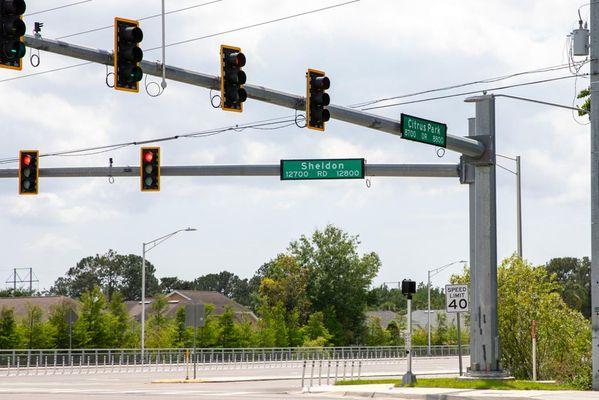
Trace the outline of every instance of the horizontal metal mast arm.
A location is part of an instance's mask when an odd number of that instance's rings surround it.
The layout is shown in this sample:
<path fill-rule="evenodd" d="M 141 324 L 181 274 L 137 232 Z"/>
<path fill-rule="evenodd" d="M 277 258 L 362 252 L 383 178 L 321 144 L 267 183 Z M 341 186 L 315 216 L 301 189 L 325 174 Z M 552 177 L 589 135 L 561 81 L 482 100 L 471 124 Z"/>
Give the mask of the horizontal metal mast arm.
<path fill-rule="evenodd" d="M 274 165 L 219 165 L 197 166 L 163 166 L 160 170 L 161 176 L 280 176 L 280 165 Z M 365 175 L 370 176 L 393 177 L 458 177 L 458 164 L 366 164 Z M 49 178 L 94 177 L 139 177 L 139 167 L 73 167 L 69 168 L 39 168 L 40 177 Z M 0 169 L 0 178 L 18 178 L 18 169 Z"/>
<path fill-rule="evenodd" d="M 55 40 L 38 38 L 26 34 L 24 43 L 29 47 L 49 52 L 105 65 L 113 65 L 113 56 L 111 52 L 89 48 Z M 400 136 L 400 123 L 396 120 L 337 105 L 329 105 L 328 108 L 332 118 L 353 124 Z M 305 98 L 255 85 L 245 84 L 248 97 L 257 100 L 296 110 L 305 110 Z M 220 90 L 219 77 L 187 70 L 166 65 L 166 78 L 175 81 L 215 90 Z M 448 149 L 473 157 L 480 157 L 484 152 L 486 146 L 477 140 L 448 134 L 446 144 Z M 156 62 L 142 61 L 141 66 L 144 72 L 152 76 L 162 77 L 162 64 Z"/>

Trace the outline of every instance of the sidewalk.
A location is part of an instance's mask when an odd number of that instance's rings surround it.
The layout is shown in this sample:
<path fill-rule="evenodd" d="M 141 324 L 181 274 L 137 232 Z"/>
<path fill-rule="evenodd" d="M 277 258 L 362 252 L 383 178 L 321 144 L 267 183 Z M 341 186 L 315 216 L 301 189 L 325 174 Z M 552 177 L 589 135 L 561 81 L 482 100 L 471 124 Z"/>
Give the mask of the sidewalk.
<path fill-rule="evenodd" d="M 305 389 L 302 393 L 326 393 L 343 397 L 348 396 L 369 398 L 392 399 L 437 400 L 518 400 L 526 399 L 543 400 L 569 400 L 578 399 L 599 400 L 599 392 L 567 391 L 559 391 L 487 390 L 432 388 L 396 388 L 390 384 L 376 384 L 372 385 L 338 386 L 317 386 Z"/>

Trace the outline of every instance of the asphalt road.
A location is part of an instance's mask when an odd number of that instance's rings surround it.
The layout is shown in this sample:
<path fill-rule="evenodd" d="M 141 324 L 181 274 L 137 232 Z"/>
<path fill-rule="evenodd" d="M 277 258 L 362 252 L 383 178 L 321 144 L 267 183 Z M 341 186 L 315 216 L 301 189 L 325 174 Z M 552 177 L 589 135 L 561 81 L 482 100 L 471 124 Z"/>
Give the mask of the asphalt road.
<path fill-rule="evenodd" d="M 238 399 L 329 399 L 335 396 L 327 395 L 301 394 L 301 367 L 285 367 L 279 364 L 268 368 L 216 369 L 199 371 L 198 377 L 210 381 L 199 383 L 152 383 L 152 381 L 185 378 L 185 372 L 104 373 L 100 374 L 76 373 L 72 374 L 15 376 L 5 377 L 0 376 L 0 399 L 13 400 L 64 400 L 97 399 L 107 400 L 122 399 L 132 400 L 146 398 L 174 398 L 178 400 L 197 399 L 216 399 L 227 397 Z M 414 369 L 415 373 L 434 374 L 457 373 L 457 357 L 448 358 L 414 359 Z M 405 361 L 391 363 L 379 363 L 362 366 L 362 376 L 401 376 L 405 371 Z M 318 385 L 318 366 L 314 372 L 313 385 Z M 309 385 L 310 369 L 306 374 L 305 386 Z M 327 374 L 324 367 L 322 373 Z M 334 375 L 334 367 L 330 374 Z M 326 383 L 323 376 L 322 383 Z"/>

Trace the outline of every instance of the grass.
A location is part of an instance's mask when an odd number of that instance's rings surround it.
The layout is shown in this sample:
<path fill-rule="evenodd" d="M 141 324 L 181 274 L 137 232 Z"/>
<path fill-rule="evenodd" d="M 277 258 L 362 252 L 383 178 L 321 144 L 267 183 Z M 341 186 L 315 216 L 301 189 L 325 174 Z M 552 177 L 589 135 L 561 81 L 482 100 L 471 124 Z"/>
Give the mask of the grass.
<path fill-rule="evenodd" d="M 526 381 L 522 380 L 499 380 L 487 379 L 465 380 L 454 378 L 433 378 L 431 379 L 419 378 L 414 386 L 415 387 L 440 388 L 473 389 L 515 390 L 578 390 L 570 385 L 554 383 Z M 401 385 L 401 379 L 379 379 L 377 380 L 360 380 L 338 381 L 336 385 L 384 384 L 393 384 L 399 388 Z"/>

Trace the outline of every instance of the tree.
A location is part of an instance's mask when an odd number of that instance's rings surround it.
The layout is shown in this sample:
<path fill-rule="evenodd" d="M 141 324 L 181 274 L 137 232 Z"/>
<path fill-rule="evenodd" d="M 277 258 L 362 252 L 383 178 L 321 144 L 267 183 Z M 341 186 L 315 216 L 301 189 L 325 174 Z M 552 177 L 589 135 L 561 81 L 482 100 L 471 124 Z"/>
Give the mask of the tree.
<path fill-rule="evenodd" d="M 404 345 L 405 341 L 404 334 L 406 327 L 405 317 L 400 315 L 396 320 L 390 321 L 389 326 L 388 324 L 387 330 L 389 334 L 389 344 L 395 346 L 400 346 Z"/>
<path fill-rule="evenodd" d="M 13 349 L 17 348 L 20 341 L 19 334 L 17 330 L 17 325 L 14 316 L 14 312 L 12 308 L 6 308 L 4 306 L 0 312 L 0 349 Z"/>
<path fill-rule="evenodd" d="M 236 347 L 236 336 L 234 316 L 235 316 L 234 312 L 231 307 L 227 306 L 224 312 L 220 315 L 219 322 L 220 327 L 219 334 L 219 345 L 224 348 Z"/>
<path fill-rule="evenodd" d="M 37 296 L 41 295 L 39 291 L 31 291 L 21 288 L 17 288 L 15 291 L 13 288 L 10 288 L 6 289 L 0 290 L 0 298 L 7 297 L 20 297 L 33 296 Z"/>
<path fill-rule="evenodd" d="M 324 323 L 324 316 L 322 312 L 318 312 L 311 314 L 306 325 L 301 329 L 304 337 L 303 347 L 322 347 L 327 345 L 332 337 Z"/>
<path fill-rule="evenodd" d="M 109 316 L 106 312 L 106 301 L 104 295 L 98 286 L 94 286 L 91 290 L 83 292 L 81 296 L 81 309 L 79 317 L 74 326 L 74 331 L 73 338 L 75 347 L 84 348 L 105 348 L 110 346 L 110 337 L 109 333 L 110 327 L 110 320 Z"/>
<path fill-rule="evenodd" d="M 428 291 L 427 284 L 423 282 L 420 282 L 417 287 L 416 293 L 413 296 L 413 310 L 424 310 L 428 309 Z M 443 289 L 438 287 L 431 286 L 430 296 L 431 304 L 431 310 L 439 310 L 445 308 L 445 294 Z"/>
<path fill-rule="evenodd" d="M 366 308 L 368 291 L 370 284 L 380 268 L 380 259 L 376 253 L 370 253 L 358 256 L 357 248 L 360 243 L 357 236 L 351 236 L 334 226 L 328 225 L 323 231 L 316 230 L 310 238 L 303 236 L 297 241 L 290 243 L 289 252 L 297 261 L 301 267 L 308 270 L 308 282 L 307 291 L 311 312 L 323 311 L 326 317 L 325 322 L 328 330 L 334 337 L 334 342 L 338 345 L 345 345 L 359 343 L 364 333 L 365 319 L 364 312 Z"/>
<path fill-rule="evenodd" d="M 175 347 L 185 347 L 186 343 L 190 341 L 190 338 L 193 339 L 193 328 L 189 328 L 185 326 L 186 318 L 186 311 L 185 307 L 181 307 L 176 311 L 175 322 L 175 334 L 174 343 Z"/>
<path fill-rule="evenodd" d="M 160 279 L 160 290 L 162 294 L 167 294 L 175 290 L 193 290 L 193 282 L 182 280 L 176 277 L 164 277 Z"/>
<path fill-rule="evenodd" d="M 564 302 L 559 293 L 559 284 L 554 274 L 549 274 L 545 266 L 535 267 L 517 256 L 513 256 L 502 262 L 498 269 L 498 326 L 503 366 L 509 370 L 511 374 L 520 379 L 529 379 L 531 375 L 531 324 L 534 319 L 537 325 L 537 350 L 538 374 L 540 379 L 554 379 L 564 382 L 571 382 L 582 388 L 590 388 L 591 376 L 591 332 L 589 323 L 580 312 L 573 310 Z M 452 276 L 452 283 L 469 283 L 469 274 L 466 270 L 461 276 Z"/>
<path fill-rule="evenodd" d="M 259 294 L 261 299 L 266 302 L 267 306 L 272 308 L 281 303 L 289 316 L 296 310 L 300 322 L 305 323 L 308 317 L 310 302 L 307 296 L 307 289 L 309 277 L 309 269 L 301 266 L 293 256 L 286 254 L 279 254 L 276 258 L 265 264 L 262 271 L 262 279 L 259 288 Z"/>
<path fill-rule="evenodd" d="M 201 276 L 197 278 L 193 281 L 193 289 L 197 290 L 216 291 L 244 305 L 249 305 L 249 293 L 248 280 L 239 278 L 237 275 L 228 271 L 222 271 L 217 274 L 213 273 Z"/>
<path fill-rule="evenodd" d="M 369 346 L 383 346 L 387 345 L 390 339 L 389 332 L 381 326 L 381 321 L 379 317 L 373 317 L 368 321 L 367 330 L 365 341 L 365 344 Z"/>
<path fill-rule="evenodd" d="M 437 325 L 432 336 L 432 341 L 434 345 L 444 345 L 449 344 L 449 330 L 447 324 L 447 315 L 443 312 L 436 312 Z"/>
<path fill-rule="evenodd" d="M 591 315 L 591 291 L 590 282 L 591 282 L 590 271 L 591 262 L 587 256 L 580 259 L 569 257 L 551 259 L 545 266 L 545 267 L 550 274 L 555 274 L 556 281 L 560 284 L 558 289 L 564 301 L 572 308 L 581 312 L 585 317 L 590 319 Z"/>
<path fill-rule="evenodd" d="M 58 278 L 50 290 L 51 294 L 68 296 L 79 299 L 84 291 L 91 291 L 96 285 L 110 299 L 114 292 L 121 292 L 126 300 L 139 300 L 141 296 L 139 288 L 141 287 L 141 275 L 142 257 L 133 254 L 121 255 L 110 249 L 107 253 L 83 258 L 73 267 L 67 271 L 66 276 Z M 155 276 L 155 268 L 150 262 L 146 260 L 146 291 L 149 296 L 159 291 L 158 281 Z"/>
<path fill-rule="evenodd" d="M 132 322 L 125 307 L 123 296 L 120 292 L 116 292 L 113 296 L 108 305 L 109 313 L 110 311 L 109 319 L 111 339 L 111 347 L 122 348 L 133 347 L 133 344 L 136 340 L 137 334 L 136 336 L 132 328 Z"/>
<path fill-rule="evenodd" d="M 21 328 L 26 348 L 31 349 L 45 349 L 50 348 L 53 341 L 53 335 L 51 330 L 43 321 L 43 314 L 41 308 L 35 305 L 27 305 L 27 313 L 21 324 Z"/>
<path fill-rule="evenodd" d="M 147 322 L 147 328 L 145 331 L 145 342 L 147 347 L 152 348 L 168 348 L 172 347 L 175 340 L 175 328 L 172 320 L 167 317 L 166 314 L 168 304 L 165 297 L 161 295 L 156 296 L 151 304 L 150 311 L 150 317 Z"/>
<path fill-rule="evenodd" d="M 217 345 L 219 338 L 219 324 L 218 317 L 214 315 L 214 305 L 210 304 L 205 304 L 205 323 L 204 327 L 198 327 L 197 346 L 200 347 L 213 347 Z M 191 346 L 191 341 L 185 346 Z"/>
<path fill-rule="evenodd" d="M 579 108 L 583 111 L 578 111 L 578 115 L 581 116 L 588 115 L 590 112 L 591 100 L 590 96 L 591 92 L 590 88 L 585 89 L 581 90 L 577 96 L 578 99 L 585 99 L 583 103 Z"/>
<path fill-rule="evenodd" d="M 49 313 L 48 324 L 51 326 L 54 333 L 54 338 L 53 347 L 61 349 L 69 348 L 71 342 L 70 338 L 73 332 L 72 331 L 73 327 L 69 328 L 69 323 L 68 321 L 69 313 L 73 311 L 71 306 L 65 303 L 54 305 Z"/>

